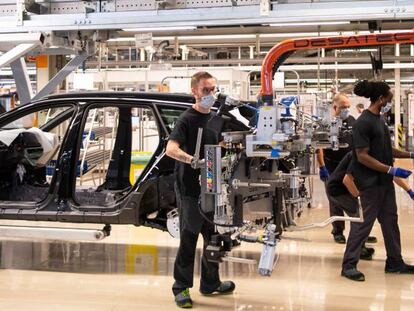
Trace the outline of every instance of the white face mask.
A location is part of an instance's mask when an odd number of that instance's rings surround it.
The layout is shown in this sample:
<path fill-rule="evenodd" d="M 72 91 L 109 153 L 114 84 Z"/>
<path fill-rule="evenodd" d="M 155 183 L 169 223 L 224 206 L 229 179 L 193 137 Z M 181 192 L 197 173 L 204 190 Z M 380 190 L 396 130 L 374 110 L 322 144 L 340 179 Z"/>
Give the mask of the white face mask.
<path fill-rule="evenodd" d="M 382 114 L 386 113 L 390 111 L 392 107 L 392 103 L 391 102 L 387 102 L 386 105 L 381 107 L 381 109 L 380 113 Z"/>
<path fill-rule="evenodd" d="M 342 120 L 346 120 L 349 116 L 350 113 L 349 108 L 345 108 L 341 110 L 339 116 Z"/>
<path fill-rule="evenodd" d="M 205 109 L 210 109 L 214 104 L 216 100 L 216 97 L 212 94 L 209 95 L 201 97 L 200 104 L 201 107 Z"/>

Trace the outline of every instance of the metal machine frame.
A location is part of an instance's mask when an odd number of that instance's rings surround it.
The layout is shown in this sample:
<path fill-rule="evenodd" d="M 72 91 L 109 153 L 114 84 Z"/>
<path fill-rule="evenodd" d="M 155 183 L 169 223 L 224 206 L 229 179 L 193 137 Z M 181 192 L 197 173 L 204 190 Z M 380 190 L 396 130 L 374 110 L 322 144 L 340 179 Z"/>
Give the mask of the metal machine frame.
<path fill-rule="evenodd" d="M 242 241 L 263 243 L 264 246 L 258 270 L 261 275 L 270 275 L 273 269 L 276 245 L 281 236 L 283 230 L 295 231 L 323 227 L 335 221 L 342 220 L 357 222 L 363 222 L 363 212 L 359 203 L 359 217 L 331 217 L 320 223 L 297 226 L 294 221 L 296 214 L 300 215 L 301 207 L 286 208 L 286 202 L 301 202 L 298 179 L 301 174 L 297 164 L 286 173 L 280 172 L 278 160 L 286 158 L 295 152 L 312 153 L 312 148 L 324 148 L 324 142 L 328 136 L 331 149 L 337 149 L 339 145 L 340 126 L 335 119 L 327 122 L 321 127 L 322 131 L 315 135 L 315 126 L 312 121 L 302 124 L 298 132 L 296 124 L 293 134 L 280 126 L 282 115 L 278 110 L 281 104 L 275 100 L 272 85 L 273 75 L 282 62 L 295 51 L 308 49 L 354 47 L 403 43 L 414 43 L 414 32 L 412 33 L 375 34 L 369 35 L 286 40 L 272 48 L 264 60 L 261 73 L 262 88 L 258 104 L 258 124 L 254 133 L 228 133 L 224 134 L 230 152 L 222 159 L 220 146 L 205 146 L 205 162 L 201 172 L 201 211 L 206 214 L 214 213 L 213 221 L 219 233 L 212 240 L 207 250 L 211 261 L 219 261 L 236 245 Z M 256 234 L 257 229 L 265 230 L 263 234 Z M 243 146 L 239 151 L 237 145 Z M 318 137 L 322 137 L 321 143 Z"/>

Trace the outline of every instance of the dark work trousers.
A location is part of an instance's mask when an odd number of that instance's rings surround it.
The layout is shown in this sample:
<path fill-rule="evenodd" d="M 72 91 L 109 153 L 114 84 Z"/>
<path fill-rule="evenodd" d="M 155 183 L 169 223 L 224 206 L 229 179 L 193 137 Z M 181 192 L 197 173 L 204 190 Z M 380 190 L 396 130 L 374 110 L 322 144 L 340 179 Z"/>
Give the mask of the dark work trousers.
<path fill-rule="evenodd" d="M 394 184 L 389 184 L 385 186 L 374 186 L 360 192 L 361 197 L 361 201 L 364 217 L 364 223 L 351 223 L 351 227 L 342 264 L 344 270 L 356 268 L 360 256 L 361 248 L 367 239 L 375 221 L 377 218 L 380 223 L 387 255 L 387 261 L 392 265 L 398 265 L 402 263 L 400 235 L 398 224 L 398 218 Z"/>
<path fill-rule="evenodd" d="M 330 217 L 335 216 L 344 216 L 344 211 L 341 206 L 341 204 L 339 204 L 334 200 L 332 200 L 330 195 L 329 195 L 327 190 L 326 187 L 325 188 L 326 193 L 329 203 Z M 332 227 L 333 227 L 331 232 L 334 236 L 335 235 L 343 234 L 343 232 L 345 228 L 345 222 L 343 221 L 336 221 L 332 223 Z M 326 186 L 327 183 L 325 181 L 325 186 Z"/>
<path fill-rule="evenodd" d="M 184 289 L 193 287 L 194 266 L 197 242 L 200 232 L 204 240 L 203 253 L 201 261 L 201 272 L 200 289 L 204 291 L 214 291 L 221 283 L 219 276 L 219 267 L 218 263 L 213 263 L 208 261 L 205 255 L 205 251 L 212 234 L 214 234 L 214 226 L 204 219 L 200 213 L 198 205 L 198 198 L 183 196 L 176 189 L 177 202 L 180 220 L 180 242 L 174 266 L 174 277 L 175 281 L 172 288 L 174 295 L 176 295 Z"/>
<path fill-rule="evenodd" d="M 359 216 L 358 213 L 358 200 L 355 198 L 350 194 L 342 194 L 344 195 L 333 196 L 329 196 L 328 194 L 329 201 L 331 202 L 341 209 L 346 212 L 346 214 L 352 217 Z"/>

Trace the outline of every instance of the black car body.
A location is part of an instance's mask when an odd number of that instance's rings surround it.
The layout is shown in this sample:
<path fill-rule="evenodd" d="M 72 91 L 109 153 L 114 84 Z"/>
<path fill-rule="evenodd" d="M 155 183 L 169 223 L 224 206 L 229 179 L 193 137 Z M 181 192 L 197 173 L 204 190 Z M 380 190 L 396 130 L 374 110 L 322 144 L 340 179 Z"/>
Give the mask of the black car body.
<path fill-rule="evenodd" d="M 188 95 L 147 93 L 96 92 L 84 93 L 53 95 L 17 108 L 0 116 L 0 219 L 55 221 L 65 222 L 144 225 L 166 230 L 166 214 L 176 207 L 173 172 L 175 161 L 164 154 L 168 137 L 179 115 L 194 103 L 194 98 Z M 226 120 L 239 129 L 249 129 L 229 113 Z M 132 171 L 134 164 L 130 161 L 135 156 L 141 158 L 146 157 L 145 161 L 137 162 L 138 174 L 133 176 Z M 139 146 L 141 151 L 134 156 L 133 145 Z"/>

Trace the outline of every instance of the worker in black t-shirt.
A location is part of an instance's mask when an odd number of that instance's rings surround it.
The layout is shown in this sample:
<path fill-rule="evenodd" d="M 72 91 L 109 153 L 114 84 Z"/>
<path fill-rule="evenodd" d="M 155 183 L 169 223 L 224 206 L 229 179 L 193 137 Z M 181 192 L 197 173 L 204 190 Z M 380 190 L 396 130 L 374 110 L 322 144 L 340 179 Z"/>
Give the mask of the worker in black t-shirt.
<path fill-rule="evenodd" d="M 198 72 L 191 77 L 191 89 L 195 99 L 195 104 L 180 116 L 169 138 L 166 150 L 166 154 L 176 160 L 175 175 L 175 189 L 180 220 L 180 242 L 174 266 L 174 277 L 175 281 L 172 288 L 177 306 L 183 308 L 192 308 L 192 302 L 188 289 L 193 286 L 194 264 L 198 234 L 203 234 L 204 244 L 201 268 L 200 293 L 207 295 L 214 293 L 222 294 L 231 293 L 235 288 L 235 284 L 231 281 L 220 282 L 218 263 L 208 262 L 205 251 L 215 227 L 200 214 L 199 206 L 200 185 L 199 180 L 200 170 L 191 168 L 196 147 L 198 129 L 203 127 L 203 136 L 201 146 L 200 157 L 204 156 L 203 145 L 208 144 L 219 144 L 219 130 L 211 130 L 209 122 L 215 115 L 209 110 L 214 104 L 216 99 L 214 94 L 217 88 L 215 79 L 208 72 Z"/>
<path fill-rule="evenodd" d="M 318 151 L 317 158 L 319 166 L 320 179 L 324 182 L 328 180 L 330 173 L 331 175 L 340 162 L 348 152 L 352 150 L 352 128 L 355 122 L 355 118 L 349 114 L 351 104 L 346 94 L 342 93 L 338 93 L 334 97 L 332 102 L 333 116 L 341 118 L 345 129 L 342 142 L 347 143 L 348 147 L 337 150 L 325 149 L 326 150 L 320 149 Z M 342 244 L 346 243 L 345 237 L 343 234 L 345 227 L 344 221 L 336 221 L 332 223 L 332 234 L 335 242 Z M 341 206 L 330 200 L 327 192 L 327 194 L 329 205 L 330 216 L 345 216 Z M 370 237 L 372 240 L 376 238 Z"/>
<path fill-rule="evenodd" d="M 353 154 L 354 162 L 352 168 L 352 172 L 356 185 L 359 190 L 364 216 L 364 223 L 352 223 L 343 260 L 341 275 L 356 281 L 365 281 L 365 275 L 356 269 L 363 243 L 366 241 L 376 219 L 380 222 L 387 255 L 385 273 L 414 273 L 414 266 L 406 264 L 403 260 L 401 253 L 401 247 L 395 191 L 392 176 L 406 178 L 412 173 L 407 170 L 393 166 L 393 158 L 414 158 L 414 153 L 400 151 L 392 147 L 391 139 L 388 128 L 380 114 L 381 109 L 391 102 L 393 95 L 388 85 L 384 82 L 369 82 L 365 80 L 357 83 L 354 89 L 354 93 L 359 96 L 363 96 L 370 99 L 371 103 L 368 109 L 364 110 L 356 122 L 353 129 L 353 139 L 354 147 Z"/>

